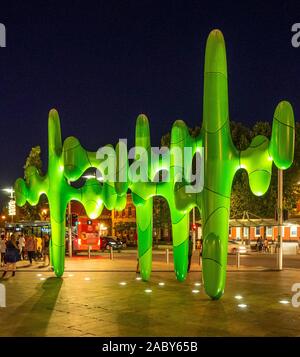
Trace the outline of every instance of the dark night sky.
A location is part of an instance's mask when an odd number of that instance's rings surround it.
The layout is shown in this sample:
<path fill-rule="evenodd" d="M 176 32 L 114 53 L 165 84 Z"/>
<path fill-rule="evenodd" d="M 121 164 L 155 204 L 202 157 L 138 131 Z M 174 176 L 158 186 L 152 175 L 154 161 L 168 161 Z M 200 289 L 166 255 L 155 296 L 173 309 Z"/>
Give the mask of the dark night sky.
<path fill-rule="evenodd" d="M 60 112 L 63 138 L 72 135 L 77 136 L 85 147 L 91 150 L 125 137 L 132 141 L 134 136 L 136 116 L 142 112 L 149 116 L 153 144 L 157 145 L 162 134 L 167 133 L 176 119 L 184 119 L 190 126 L 201 125 L 202 107 L 204 50 L 207 35 L 214 28 L 220 28 L 225 36 L 228 63 L 230 112 L 231 119 L 247 124 L 260 120 L 271 121 L 276 104 L 284 98 L 293 103 L 296 119 L 300 112 L 300 48 L 291 47 L 291 25 L 300 21 L 300 8 L 296 1 L 243 1 L 238 6 L 237 1 L 101 1 L 39 1 L 8 1 L 0 0 L 0 22 L 5 24 L 7 33 L 7 48 L 0 48 L 0 146 L 1 150 L 0 173 L 0 187 L 12 185 L 16 178 L 23 174 L 24 161 L 32 146 L 41 144 L 44 159 L 47 153 L 47 112 L 54 107 Z"/>

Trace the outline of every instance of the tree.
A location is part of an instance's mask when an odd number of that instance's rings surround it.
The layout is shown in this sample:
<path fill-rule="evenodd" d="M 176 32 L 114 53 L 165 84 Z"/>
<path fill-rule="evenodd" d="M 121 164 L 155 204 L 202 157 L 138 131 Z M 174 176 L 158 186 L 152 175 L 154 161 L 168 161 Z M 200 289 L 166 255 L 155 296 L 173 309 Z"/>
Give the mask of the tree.
<path fill-rule="evenodd" d="M 261 217 L 268 218 L 274 218 L 277 205 L 277 176 L 278 172 L 277 168 L 273 165 L 272 170 L 272 174 L 270 186 L 265 195 L 259 197 L 252 194 L 250 190 L 248 176 L 245 170 L 239 170 L 236 174 L 232 185 L 231 204 L 231 217 L 241 218 L 246 210 L 247 211 Z M 294 161 L 292 165 L 288 170 L 284 171 L 284 184 L 283 203 L 285 208 L 291 212 L 295 207 L 298 200 L 300 200 L 300 123 L 296 122 L 295 127 L 295 148 Z M 248 148 L 253 138 L 258 135 L 263 135 L 271 139 L 272 128 L 270 123 L 260 121 L 256 123 L 250 128 L 238 122 L 230 121 L 232 140 L 238 150 L 244 150 Z M 171 138 L 170 133 L 168 133 L 161 138 L 161 145 L 169 147 Z M 198 136 L 200 132 L 200 127 L 189 128 L 190 134 L 194 137 Z"/>
<path fill-rule="evenodd" d="M 278 172 L 277 168 L 273 165 L 272 170 L 272 174 L 270 186 L 265 195 L 258 197 L 253 195 L 250 190 L 248 176 L 245 170 L 240 170 L 236 175 L 232 186 L 231 207 L 231 217 L 242 217 L 244 210 L 265 218 L 274 218 L 277 205 L 277 182 Z M 298 183 L 300 176 L 299 164 L 300 154 L 300 142 L 299 138 L 300 132 L 300 124 L 296 123 L 295 155 L 293 165 L 286 171 L 284 171 L 284 191 L 283 195 L 284 199 L 284 207 L 290 211 L 296 206 L 297 201 L 300 197 L 300 191 Z M 249 145 L 252 139 L 257 135 L 264 135 L 270 139 L 271 137 L 271 125 L 267 122 L 258 122 L 253 126 L 251 130 L 243 126 L 239 123 L 232 122 L 231 126 L 233 142 L 239 150 L 245 150 Z"/>
<path fill-rule="evenodd" d="M 168 133 L 162 136 L 161 141 L 161 146 L 164 147 L 162 146 L 166 147 L 170 147 L 171 137 L 170 132 L 168 132 Z"/>
<path fill-rule="evenodd" d="M 26 160 L 24 167 L 24 177 L 27 183 L 28 181 L 28 168 L 31 166 L 35 166 L 37 169 L 40 175 L 42 175 L 42 165 L 41 154 L 41 150 L 40 146 L 36 146 L 32 148 Z"/>
<path fill-rule="evenodd" d="M 21 211 L 24 219 L 27 220 L 31 221 L 36 220 L 41 220 L 42 218 L 41 213 L 42 209 L 45 205 L 47 202 L 47 198 L 43 195 L 40 199 L 39 203 L 35 206 L 32 206 L 27 203 L 21 208 Z M 42 169 L 41 150 L 40 146 L 36 146 L 31 149 L 31 150 L 26 160 L 24 167 L 24 178 L 27 183 L 28 181 L 28 168 L 31 166 L 35 166 L 37 169 L 40 175 L 42 175 Z"/>
<path fill-rule="evenodd" d="M 245 150 L 250 144 L 252 137 L 251 132 L 248 127 L 247 127 L 242 124 L 237 122 L 231 121 L 230 124 L 231 133 L 232 139 L 235 145 L 238 150 Z"/>

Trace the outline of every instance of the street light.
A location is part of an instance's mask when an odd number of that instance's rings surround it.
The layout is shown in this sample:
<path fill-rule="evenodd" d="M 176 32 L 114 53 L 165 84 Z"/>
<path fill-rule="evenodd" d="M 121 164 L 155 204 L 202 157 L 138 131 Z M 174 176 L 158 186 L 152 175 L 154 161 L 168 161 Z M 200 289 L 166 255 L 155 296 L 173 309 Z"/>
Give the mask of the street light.
<path fill-rule="evenodd" d="M 11 196 L 11 198 L 13 198 L 14 190 L 13 188 L 5 188 L 1 190 L 3 191 L 10 194 Z"/>
<path fill-rule="evenodd" d="M 282 248 L 283 242 L 282 236 L 283 218 L 283 171 L 279 169 L 278 170 L 278 189 L 277 206 L 277 210 L 278 230 L 278 238 L 277 245 L 278 243 L 277 262 L 277 269 L 282 271 L 283 267 L 283 246 Z"/>
<path fill-rule="evenodd" d="M 11 220 L 13 223 L 13 218 L 16 214 L 16 204 L 14 196 L 14 192 L 15 192 L 13 188 L 12 187 L 10 188 L 5 188 L 1 190 L 5 192 L 10 194 L 10 199 L 8 205 L 8 215 L 11 216 Z"/>

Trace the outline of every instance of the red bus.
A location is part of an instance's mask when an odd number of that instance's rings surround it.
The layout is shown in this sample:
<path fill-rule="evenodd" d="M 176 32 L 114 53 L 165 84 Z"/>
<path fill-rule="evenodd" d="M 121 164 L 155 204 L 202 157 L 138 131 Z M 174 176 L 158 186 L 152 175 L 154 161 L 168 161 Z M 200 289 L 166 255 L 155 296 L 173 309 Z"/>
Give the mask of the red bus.
<path fill-rule="evenodd" d="M 77 231 L 75 237 L 73 241 L 73 251 L 75 255 L 78 252 L 84 251 L 88 251 L 90 246 L 91 251 L 100 251 L 100 222 L 97 218 L 93 220 L 83 216 L 79 216 L 77 223 Z"/>

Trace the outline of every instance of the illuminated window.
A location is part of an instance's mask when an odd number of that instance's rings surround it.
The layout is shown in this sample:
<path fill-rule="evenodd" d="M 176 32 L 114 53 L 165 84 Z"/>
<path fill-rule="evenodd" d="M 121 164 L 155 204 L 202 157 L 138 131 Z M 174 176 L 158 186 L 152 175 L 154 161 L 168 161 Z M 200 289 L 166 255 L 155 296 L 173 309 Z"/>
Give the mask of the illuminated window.
<path fill-rule="evenodd" d="M 297 237 L 297 226 L 293 225 L 295 226 L 291 226 L 290 229 L 290 236 L 293 237 Z"/>
<path fill-rule="evenodd" d="M 272 226 L 268 226 L 267 228 L 266 226 L 266 236 L 271 237 L 272 237 L 273 229 L 273 227 Z"/>
<path fill-rule="evenodd" d="M 260 236 L 261 235 L 260 228 L 262 227 L 258 226 L 256 227 L 255 228 L 255 236 Z"/>
<path fill-rule="evenodd" d="M 243 235 L 244 237 L 248 237 L 249 235 L 249 227 L 244 227 L 243 230 Z"/>

